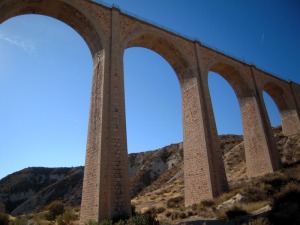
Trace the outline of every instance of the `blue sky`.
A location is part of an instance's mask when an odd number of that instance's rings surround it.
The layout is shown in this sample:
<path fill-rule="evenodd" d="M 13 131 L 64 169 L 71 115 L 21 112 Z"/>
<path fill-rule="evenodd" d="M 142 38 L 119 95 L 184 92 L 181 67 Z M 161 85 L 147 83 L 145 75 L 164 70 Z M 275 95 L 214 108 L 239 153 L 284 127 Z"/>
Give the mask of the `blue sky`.
<path fill-rule="evenodd" d="M 64 166 L 78 166 L 84 164 L 92 69 L 92 58 L 84 41 L 72 28 L 61 22 L 45 16 L 27 15 L 10 19 L 0 24 L 0 178 L 18 170 L 31 166 L 59 167 Z M 192 0 L 154 0 L 150 1 L 122 0 L 105 0 L 109 4 L 117 4 L 123 11 L 127 11 L 193 38 L 231 55 L 235 56 L 284 78 L 300 83 L 300 4 L 298 0 L 280 1 L 270 1 L 214 0 L 210 1 Z M 173 70 L 163 58 L 152 51 L 140 48 L 132 48 L 125 51 L 124 60 L 128 146 L 129 153 L 155 149 L 173 143 L 182 141 L 182 121 L 179 83 Z M 237 100 L 229 84 L 217 74 L 209 74 L 209 82 L 219 134 L 233 133 L 242 134 L 241 120 Z M 273 127 L 280 124 L 279 113 L 270 97 L 264 96 Z"/>

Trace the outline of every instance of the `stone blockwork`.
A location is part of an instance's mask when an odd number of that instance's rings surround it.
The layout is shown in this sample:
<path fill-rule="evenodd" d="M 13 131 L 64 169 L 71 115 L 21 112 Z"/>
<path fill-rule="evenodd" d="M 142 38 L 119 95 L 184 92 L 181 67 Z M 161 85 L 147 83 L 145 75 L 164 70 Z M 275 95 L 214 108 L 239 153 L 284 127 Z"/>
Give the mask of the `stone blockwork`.
<path fill-rule="evenodd" d="M 128 15 L 116 8 L 111 8 L 89 0 L 41 0 L 35 1 L 13 0 L 1 0 L 0 5 L 0 23 L 18 15 L 31 14 L 40 14 L 55 18 L 67 24 L 76 30 L 84 39 L 89 47 L 94 63 L 86 157 L 80 223 L 85 224 L 91 219 L 96 221 L 131 214 L 128 172 L 124 88 L 123 56 L 126 49 L 132 47 L 143 47 L 153 50 L 165 58 L 175 71 L 181 87 L 183 116 L 184 138 L 184 152 L 185 202 L 186 206 L 214 197 L 227 190 L 228 186 L 222 158 L 208 84 L 208 74 L 210 70 L 221 75 L 230 83 L 238 99 L 241 111 L 245 143 L 245 152 L 247 164 L 247 173 L 250 178 L 272 172 L 280 167 L 280 162 L 277 150 L 274 143 L 271 127 L 263 98 L 263 91 L 267 92 L 274 100 L 280 112 L 284 134 L 292 135 L 300 132 L 299 116 L 300 112 L 300 85 L 282 80 L 254 67 L 203 45 L 199 42 L 190 40 L 151 24 Z"/>

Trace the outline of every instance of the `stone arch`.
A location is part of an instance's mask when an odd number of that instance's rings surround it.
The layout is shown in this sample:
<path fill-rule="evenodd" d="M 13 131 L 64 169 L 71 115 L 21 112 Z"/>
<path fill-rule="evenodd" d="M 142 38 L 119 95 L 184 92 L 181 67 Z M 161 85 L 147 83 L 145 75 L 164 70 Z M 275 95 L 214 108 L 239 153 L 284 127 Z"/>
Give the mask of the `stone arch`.
<path fill-rule="evenodd" d="M 176 44 L 176 40 L 160 33 L 156 33 L 146 30 L 131 34 L 123 41 L 121 49 L 125 49 L 131 47 L 143 47 L 151 50 L 162 56 L 169 64 L 175 72 L 179 81 L 181 90 L 183 121 L 183 130 L 184 166 L 185 205 L 188 206 L 194 203 L 198 203 L 202 200 L 212 198 L 218 195 L 227 189 L 227 183 L 220 173 L 224 167 L 219 163 L 218 156 L 216 156 L 207 149 L 209 144 L 203 131 L 206 129 L 202 115 L 202 102 L 200 77 L 196 76 L 196 71 L 197 65 L 192 65 L 192 59 L 188 58 L 180 47 Z"/>
<path fill-rule="evenodd" d="M 192 72 L 190 69 L 188 61 L 182 50 L 177 47 L 175 43 L 167 37 L 161 34 L 160 34 L 145 30 L 141 30 L 143 31 L 136 32 L 128 36 L 123 42 L 121 48 L 123 51 L 127 48 L 134 47 L 143 47 L 152 50 L 160 55 L 168 62 L 175 72 L 181 84 L 185 79 L 192 77 Z"/>
<path fill-rule="evenodd" d="M 73 28 L 84 40 L 88 46 L 92 55 L 93 59 L 98 55 L 100 51 L 104 49 L 103 42 L 104 40 L 101 29 L 95 26 L 91 21 L 79 8 L 64 1 L 57 0 L 47 1 L 24 1 L 18 0 L 16 1 L 8 0 L 0 2 L 0 23 L 1 23 L 13 17 L 22 15 L 31 14 L 37 14 L 51 17 L 63 22 Z"/>
<path fill-rule="evenodd" d="M 84 7 L 77 5 L 76 1 L 63 0 L 54 0 L 48 1 L 44 0 L 38 1 L 6 0 L 0 1 L 0 23 L 14 17 L 29 14 L 36 14 L 44 16 L 48 16 L 58 20 L 66 24 L 75 30 L 83 39 L 89 48 L 94 64 L 93 72 L 92 91 L 90 101 L 90 112 L 88 128 L 88 136 L 86 150 L 85 172 L 83 184 L 81 211 L 81 224 L 87 223 L 89 219 L 99 220 L 99 213 L 102 218 L 110 218 L 112 208 L 102 206 L 108 202 L 103 198 L 104 192 L 108 189 L 99 188 L 100 173 L 106 173 L 103 168 L 100 169 L 99 165 L 101 148 L 104 144 L 99 141 L 99 135 L 103 130 L 104 123 L 99 118 L 99 114 L 106 110 L 104 106 L 103 99 L 101 99 L 102 94 L 107 88 L 103 83 L 104 77 L 108 72 L 107 59 L 105 62 L 105 56 L 109 45 L 106 37 L 100 26 L 95 24 L 96 20 L 93 13 L 84 12 Z M 99 171 L 94 169 L 99 167 Z"/>
<path fill-rule="evenodd" d="M 217 125 L 216 123 L 214 109 L 212 105 L 211 93 L 210 89 L 209 80 L 209 72 L 213 72 L 224 79 L 227 83 L 233 92 L 235 96 L 232 96 L 239 102 L 238 106 L 239 112 L 242 112 L 243 99 L 247 99 L 248 96 L 251 96 L 252 93 L 249 85 L 241 74 L 239 66 L 234 64 L 230 61 L 222 58 L 217 58 L 219 59 L 214 60 L 207 65 L 204 69 L 203 79 L 204 87 L 206 87 L 206 93 L 208 113 L 210 114 L 210 128 L 215 144 L 213 148 L 217 151 L 221 152 L 221 148 L 219 144 L 219 132 L 217 129 Z M 247 120 L 241 116 L 241 121 L 242 127 L 245 127 L 243 123 Z M 223 172 L 223 177 L 226 177 L 228 179 L 225 169 Z M 218 159 L 223 162 L 222 156 Z M 224 96 L 220 96 L 221 100 Z"/>
<path fill-rule="evenodd" d="M 280 115 L 283 134 L 289 136 L 289 135 L 293 135 L 299 133 L 300 129 L 300 125 L 299 118 L 296 107 L 296 105 L 291 105 L 291 101 L 292 97 L 283 88 L 276 84 L 272 82 L 267 82 L 263 87 L 261 91 L 266 91 L 271 97 L 274 101 L 279 111 Z"/>
<path fill-rule="evenodd" d="M 263 88 L 263 91 L 265 91 L 271 96 L 275 103 L 278 108 L 279 112 L 280 111 L 288 110 L 290 108 L 287 103 L 284 97 L 285 93 L 283 89 L 281 87 L 274 83 L 268 82 L 270 83 L 266 83 Z"/>
<path fill-rule="evenodd" d="M 249 85 L 246 80 L 245 80 L 237 67 L 231 63 L 227 61 L 222 59 L 218 59 L 210 63 L 207 68 L 205 72 L 206 76 L 205 77 L 205 82 L 208 83 L 208 75 L 209 71 L 215 72 L 216 73 L 223 77 L 230 85 L 233 89 L 240 103 L 240 99 L 244 97 L 248 97 L 253 95 L 253 94 Z"/>
<path fill-rule="evenodd" d="M 205 83 L 208 87 L 208 72 L 212 71 L 217 73 L 227 81 L 233 89 L 238 99 L 242 120 L 244 140 L 247 173 L 248 177 L 254 177 L 266 174 L 272 172 L 280 167 L 280 160 L 273 138 L 269 133 L 270 127 L 261 105 L 260 96 L 255 92 L 253 90 L 251 79 L 252 75 L 251 72 L 244 69 L 239 66 L 235 66 L 232 62 L 220 59 L 222 60 L 217 60 L 208 65 L 205 75 L 206 83 Z M 259 153 L 260 157 L 256 158 Z M 213 113 L 212 108 L 210 113 Z M 239 72 L 243 70 L 243 73 Z"/>

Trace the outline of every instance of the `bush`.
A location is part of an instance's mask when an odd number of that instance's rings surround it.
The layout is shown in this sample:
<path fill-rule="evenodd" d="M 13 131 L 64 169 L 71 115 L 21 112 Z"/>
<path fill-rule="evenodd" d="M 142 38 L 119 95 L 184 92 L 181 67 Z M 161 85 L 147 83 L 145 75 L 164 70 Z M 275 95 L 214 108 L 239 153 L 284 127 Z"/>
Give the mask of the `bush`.
<path fill-rule="evenodd" d="M 117 225 L 126 225 L 126 221 L 122 220 L 121 220 L 116 223 L 114 224 Z"/>
<path fill-rule="evenodd" d="M 101 225 L 113 225 L 113 222 L 110 220 L 105 220 L 103 221 L 102 221 L 98 224 Z"/>
<path fill-rule="evenodd" d="M 196 215 L 207 218 L 211 218 L 215 216 L 214 213 L 215 209 L 216 211 L 215 204 L 214 200 L 205 200 L 198 204 L 194 204 L 189 208 L 193 211 L 188 211 L 187 217 L 189 217 L 193 215 Z"/>
<path fill-rule="evenodd" d="M 222 209 L 216 212 L 216 215 L 218 219 L 223 220 L 229 220 L 242 216 L 248 215 L 248 213 L 244 210 L 236 206 L 231 207 L 233 208 L 226 209 Z"/>
<path fill-rule="evenodd" d="M 73 212 L 71 208 L 70 208 L 66 210 L 64 210 L 66 211 L 62 214 L 58 216 L 56 220 L 58 225 L 71 225 L 73 221 L 77 220 L 78 219 L 76 214 Z"/>
<path fill-rule="evenodd" d="M 179 217 L 180 219 L 184 219 L 188 217 L 187 216 L 185 213 L 181 212 L 180 214 L 179 212 Z"/>
<path fill-rule="evenodd" d="M 159 221 L 157 220 L 156 215 L 154 212 L 149 212 L 145 214 L 138 214 L 134 216 L 129 218 L 126 222 L 126 225 L 159 225 Z"/>
<path fill-rule="evenodd" d="M 158 214 L 165 212 L 166 209 L 163 207 L 159 207 L 155 209 L 155 212 Z"/>
<path fill-rule="evenodd" d="M 188 211 L 187 213 L 187 217 L 190 217 L 196 215 L 193 211 Z"/>
<path fill-rule="evenodd" d="M 113 225 L 113 222 L 110 220 L 104 220 L 100 222 L 97 222 L 93 220 L 91 220 L 85 225 Z"/>
<path fill-rule="evenodd" d="M 14 220 L 11 220 L 9 223 L 9 225 L 28 225 L 28 220 L 26 218 L 22 217 L 18 217 Z"/>
<path fill-rule="evenodd" d="M 274 201 L 273 208 L 270 213 L 269 216 L 270 222 L 275 225 L 280 224 L 286 224 L 293 225 L 300 224 L 300 200 L 299 202 L 300 196 L 300 191 L 298 188 L 288 187 L 289 188 L 284 188 L 276 197 Z"/>
<path fill-rule="evenodd" d="M 171 219 L 174 220 L 178 219 L 179 217 L 179 212 L 177 211 L 175 211 L 171 213 Z"/>
<path fill-rule="evenodd" d="M 244 188 L 243 189 L 243 195 L 249 199 L 251 201 L 262 201 L 267 199 L 275 193 L 273 193 L 274 191 L 272 185 L 263 183 L 250 183 Z"/>
<path fill-rule="evenodd" d="M 51 221 L 56 219 L 56 217 L 64 213 L 64 208 L 65 210 L 64 204 L 60 201 L 55 201 L 53 202 L 47 206 L 48 212 L 45 216 L 47 220 Z"/>
<path fill-rule="evenodd" d="M 171 217 L 172 213 L 169 211 L 168 210 L 165 214 L 166 217 Z"/>
<path fill-rule="evenodd" d="M 244 210 L 236 206 L 233 207 L 226 211 L 226 214 L 229 220 L 232 219 L 236 218 L 237 217 L 248 215 L 248 213 Z"/>
<path fill-rule="evenodd" d="M 202 200 L 200 204 L 204 206 L 205 207 L 210 207 L 214 206 L 215 203 L 214 200 L 203 200 L 203 202 Z"/>
<path fill-rule="evenodd" d="M 10 220 L 9 221 L 9 216 L 8 215 L 4 213 L 0 213 L 0 225 L 8 225 Z"/>
<path fill-rule="evenodd" d="M 131 217 L 126 213 L 124 212 L 120 212 L 122 213 L 118 213 L 120 214 L 116 216 L 112 219 L 113 224 L 114 224 L 119 221 L 124 220 L 125 221 Z M 133 216 L 136 214 L 132 215 Z"/>
<path fill-rule="evenodd" d="M 99 225 L 99 223 L 93 220 L 88 220 L 90 221 L 86 224 L 84 225 Z"/>
<path fill-rule="evenodd" d="M 132 216 L 136 215 L 136 206 L 133 204 L 131 204 L 131 210 Z"/>
<path fill-rule="evenodd" d="M 184 200 L 182 196 L 178 196 L 173 198 L 172 198 L 167 201 L 167 207 L 170 208 L 179 208 L 182 204 L 183 206 L 183 200 Z"/>
<path fill-rule="evenodd" d="M 98 223 L 98 222 L 90 220 L 87 225 L 126 225 L 159 225 L 159 223 L 156 218 L 156 215 L 152 213 L 148 213 L 144 214 L 138 214 L 129 218 L 130 219 L 124 220 L 120 220 L 114 224 L 112 220 L 105 220 Z"/>

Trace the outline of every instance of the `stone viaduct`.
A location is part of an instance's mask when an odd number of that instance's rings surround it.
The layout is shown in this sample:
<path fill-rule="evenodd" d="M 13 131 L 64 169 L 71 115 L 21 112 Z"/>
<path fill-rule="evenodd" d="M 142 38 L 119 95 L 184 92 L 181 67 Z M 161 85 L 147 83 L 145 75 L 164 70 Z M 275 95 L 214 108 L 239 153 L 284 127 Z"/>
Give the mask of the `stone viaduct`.
<path fill-rule="evenodd" d="M 300 86 L 296 83 L 284 81 L 250 65 L 205 46 L 199 42 L 191 40 L 126 14 L 115 8 L 108 7 L 89 0 L 0 0 L 0 19 L 1 23 L 15 16 L 27 14 L 38 14 L 53 17 L 69 25 L 82 36 L 89 48 L 94 62 L 85 168 L 80 223 L 84 224 L 91 219 L 98 221 L 104 219 L 131 213 L 129 184 L 124 95 L 123 54 L 125 49 L 136 46 L 151 49 L 165 58 L 172 67 L 177 75 L 181 87 L 184 135 L 184 164 L 185 202 L 186 206 L 214 197 L 227 190 L 228 186 L 220 149 L 213 111 L 208 86 L 208 72 L 213 71 L 224 77 L 231 85 L 238 99 L 241 111 L 244 137 L 247 173 L 250 178 L 272 172 L 280 167 L 280 158 L 275 144 L 262 93 L 266 91 L 274 100 L 279 110 L 284 134 L 292 135 L 300 132 L 299 114 L 300 110 Z"/>

